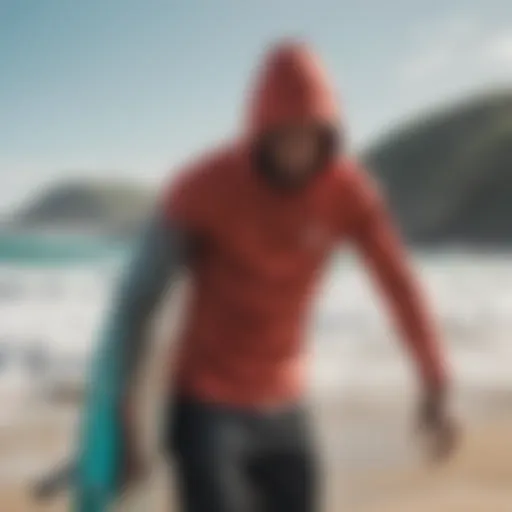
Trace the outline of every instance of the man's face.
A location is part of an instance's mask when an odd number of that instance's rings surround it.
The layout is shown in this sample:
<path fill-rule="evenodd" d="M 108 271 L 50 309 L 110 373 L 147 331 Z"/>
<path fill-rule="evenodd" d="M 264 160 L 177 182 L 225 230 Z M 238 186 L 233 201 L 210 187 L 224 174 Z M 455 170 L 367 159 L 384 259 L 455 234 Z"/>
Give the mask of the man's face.
<path fill-rule="evenodd" d="M 305 125 L 294 126 L 283 128 L 275 137 L 272 143 L 272 152 L 273 158 L 276 168 L 284 179 L 289 182 L 301 182 L 311 174 L 318 166 L 323 156 L 325 149 L 325 143 L 322 132 L 316 125 L 305 124 Z"/>

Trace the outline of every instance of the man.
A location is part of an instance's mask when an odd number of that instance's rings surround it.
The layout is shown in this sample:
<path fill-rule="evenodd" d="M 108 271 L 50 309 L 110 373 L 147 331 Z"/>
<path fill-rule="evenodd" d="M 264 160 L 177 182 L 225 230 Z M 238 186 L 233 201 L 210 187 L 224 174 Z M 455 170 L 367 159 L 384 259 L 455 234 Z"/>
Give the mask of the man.
<path fill-rule="evenodd" d="M 355 245 L 385 296 L 417 366 L 423 389 L 420 424 L 432 434 L 437 455 L 448 455 L 454 443 L 454 433 L 446 408 L 447 377 L 436 332 L 381 196 L 367 173 L 344 153 L 344 130 L 330 86 L 315 56 L 301 43 L 283 43 L 272 50 L 263 65 L 251 100 L 246 129 L 239 139 L 190 164 L 167 190 L 121 293 L 116 315 L 124 324 L 124 373 L 126 396 L 124 411 L 126 480 L 134 477 L 140 467 L 129 388 L 143 354 L 143 332 L 148 319 L 168 283 L 187 267 L 192 281 L 192 293 L 170 378 L 174 391 L 165 446 L 176 467 L 181 508 L 184 512 L 240 512 L 254 510 L 305 512 L 317 509 L 316 462 L 303 405 L 305 360 L 304 337 L 310 303 L 320 271 L 329 255 L 344 243 Z"/>

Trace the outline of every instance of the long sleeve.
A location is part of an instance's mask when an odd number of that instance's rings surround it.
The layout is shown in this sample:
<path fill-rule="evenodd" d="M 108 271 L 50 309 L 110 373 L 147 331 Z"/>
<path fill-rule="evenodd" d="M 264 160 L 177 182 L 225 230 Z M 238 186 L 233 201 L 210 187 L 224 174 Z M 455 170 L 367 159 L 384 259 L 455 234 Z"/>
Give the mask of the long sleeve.
<path fill-rule="evenodd" d="M 120 368 L 123 389 L 129 387 L 143 355 L 147 337 L 146 334 L 148 323 L 156 306 L 166 290 L 177 277 L 186 257 L 186 243 L 184 234 L 176 228 L 162 215 L 157 215 L 150 221 L 143 234 L 131 262 L 127 268 L 119 286 L 108 321 L 115 325 L 115 331 L 121 339 L 116 340 L 122 359 Z"/>
<path fill-rule="evenodd" d="M 157 213 L 149 223 L 141 238 L 132 260 L 120 285 L 111 318 L 116 340 L 122 360 L 120 367 L 123 390 L 130 387 L 144 353 L 147 338 L 146 334 L 148 322 L 165 291 L 171 286 L 187 263 L 193 249 L 197 249 L 197 243 L 204 235 L 209 214 L 206 210 L 205 190 L 209 190 L 203 185 L 202 176 L 210 169 L 208 162 L 200 161 L 175 172 L 172 180 L 165 187 L 158 203 Z"/>
<path fill-rule="evenodd" d="M 412 269 L 404 246 L 380 194 L 372 181 L 364 171 L 360 171 L 354 189 L 354 213 L 352 231 L 353 239 L 357 248 L 376 283 L 382 292 L 405 341 L 413 354 L 425 385 L 436 388 L 444 386 L 447 376 L 436 325 L 426 302 L 418 280 Z"/>

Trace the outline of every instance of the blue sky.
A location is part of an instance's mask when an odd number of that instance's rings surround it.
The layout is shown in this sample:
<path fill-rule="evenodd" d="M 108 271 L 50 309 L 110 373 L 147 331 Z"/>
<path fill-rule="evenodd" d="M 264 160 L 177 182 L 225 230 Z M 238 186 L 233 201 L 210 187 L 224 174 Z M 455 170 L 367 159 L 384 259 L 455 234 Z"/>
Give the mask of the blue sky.
<path fill-rule="evenodd" d="M 167 0 L 0 0 L 0 203 L 2 211 L 56 179 L 73 176 L 119 176 L 156 182 L 187 156 L 201 148 L 210 146 L 237 129 L 243 116 L 244 96 L 252 69 L 265 46 L 277 37 L 294 34 L 310 39 L 328 65 L 343 102 L 352 138 L 357 145 L 364 145 L 390 125 L 421 110 L 488 87 L 512 83 L 512 2 L 508 0 L 428 0 L 362 0 L 358 1 L 324 0 Z"/>

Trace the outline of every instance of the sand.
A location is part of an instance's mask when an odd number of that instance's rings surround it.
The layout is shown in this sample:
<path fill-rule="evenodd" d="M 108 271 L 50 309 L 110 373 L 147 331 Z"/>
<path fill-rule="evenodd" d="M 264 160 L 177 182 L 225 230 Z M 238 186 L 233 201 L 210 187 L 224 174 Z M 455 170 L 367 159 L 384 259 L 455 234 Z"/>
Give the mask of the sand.
<path fill-rule="evenodd" d="M 434 466 L 426 461 L 417 438 L 411 435 L 410 422 L 415 398 L 410 394 L 404 396 L 404 387 L 386 392 L 373 389 L 365 395 L 349 390 L 313 400 L 312 411 L 317 424 L 319 447 L 323 455 L 325 512 L 512 512 L 512 392 L 507 388 L 470 388 L 466 386 L 456 390 L 456 404 L 465 430 L 459 451 L 443 466 Z M 0 428 L 0 466 L 8 459 L 15 462 L 30 454 L 39 454 L 45 463 L 34 474 L 39 474 L 56 462 L 69 450 L 71 443 L 72 422 L 62 420 L 51 410 L 45 415 L 34 409 L 32 417 L 11 428 Z M 63 512 L 67 510 L 65 496 L 49 503 L 35 503 L 30 494 L 30 486 L 33 476 L 3 478 L 0 474 L 0 512 Z M 156 418 L 154 411 L 159 409 L 156 389 L 161 386 L 163 364 L 155 350 L 155 356 L 146 373 L 146 390 L 141 390 L 142 403 L 150 407 L 141 417 Z M 158 506 L 135 507 L 130 510 L 178 511 L 165 501 L 167 484 L 173 480 L 164 469 L 155 480 Z M 41 417 L 51 420 L 42 426 Z"/>
<path fill-rule="evenodd" d="M 375 464 L 377 457 L 372 461 L 362 457 L 368 450 L 368 438 L 354 437 L 344 446 L 351 445 L 351 452 L 341 449 L 339 458 L 333 457 L 325 465 L 325 511 L 332 512 L 348 510 L 359 512 L 512 512 L 512 407 L 498 411 L 486 419 L 468 419 L 460 450 L 449 462 L 441 466 L 433 466 L 421 461 L 398 457 L 394 460 L 384 457 Z M 43 435 L 36 424 L 28 424 L 22 431 L 18 428 L 13 432 L 6 428 L 0 429 L 0 459 L 5 459 L 38 447 L 50 465 L 52 459 L 50 453 L 56 454 L 57 440 L 66 438 L 50 430 Z M 35 503 L 29 491 L 29 482 L 11 480 L 0 485 L 0 510 L 8 512 L 63 512 L 67 509 L 65 496 L 49 503 Z M 372 420 L 373 433 L 381 431 L 380 444 L 386 447 L 386 428 L 380 429 L 378 421 Z M 337 429 L 334 419 L 336 411 L 330 411 L 331 415 L 323 416 L 324 427 Z M 349 435 L 347 430 L 339 435 Z"/>
<path fill-rule="evenodd" d="M 362 472 L 352 478 L 352 484 L 367 490 L 367 498 L 362 500 L 359 507 L 351 507 L 350 510 L 360 510 L 366 512 L 445 512 L 500 512 L 512 511 L 512 416 L 511 418 L 496 420 L 467 430 L 458 453 L 445 466 L 435 467 L 424 465 L 407 471 L 390 468 L 390 470 L 375 472 Z M 341 509 L 333 503 L 331 510 L 336 511 Z"/>

